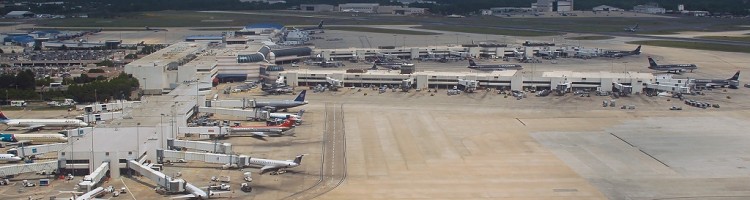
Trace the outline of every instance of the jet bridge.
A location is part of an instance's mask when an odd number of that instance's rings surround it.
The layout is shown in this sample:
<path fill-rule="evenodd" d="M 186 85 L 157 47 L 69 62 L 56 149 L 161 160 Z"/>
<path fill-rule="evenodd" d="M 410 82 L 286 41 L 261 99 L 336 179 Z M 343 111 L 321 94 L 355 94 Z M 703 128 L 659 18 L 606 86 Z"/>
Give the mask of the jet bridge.
<path fill-rule="evenodd" d="M 621 95 L 627 95 L 632 93 L 633 89 L 633 87 L 629 85 L 624 85 L 620 83 L 615 82 L 614 81 L 613 86 L 620 94 Z"/>
<path fill-rule="evenodd" d="M 102 181 L 104 177 L 109 170 L 109 162 L 104 162 L 96 169 L 90 174 L 85 176 L 84 177 L 82 181 L 78 183 L 79 189 L 79 190 L 92 191 L 91 189 Z"/>
<path fill-rule="evenodd" d="M 240 100 L 224 100 L 208 101 L 207 99 L 205 107 L 214 107 L 235 108 L 252 108 L 256 107 L 255 100 L 252 100 L 244 98 Z"/>
<path fill-rule="evenodd" d="M 182 193 L 186 192 L 186 187 L 187 183 L 182 179 L 174 179 L 165 175 L 164 173 L 154 170 L 147 166 L 143 165 L 137 161 L 133 160 L 128 160 L 128 168 L 131 169 L 148 178 L 163 188 L 169 193 Z"/>
<path fill-rule="evenodd" d="M 162 164 L 165 159 L 177 160 L 182 159 L 186 161 L 202 161 L 202 162 L 219 164 L 228 165 L 232 167 L 244 167 L 247 159 L 250 158 L 246 156 L 221 154 L 207 153 L 189 152 L 183 151 L 165 150 L 157 149 L 157 161 Z"/>
<path fill-rule="evenodd" d="M 178 150 L 183 148 L 204 151 L 213 153 L 226 154 L 232 154 L 232 145 L 229 143 L 210 142 L 198 141 L 179 140 L 173 139 L 167 139 L 167 145 L 169 149 L 173 149 Z"/>
<path fill-rule="evenodd" d="M 44 171 L 48 172 L 53 171 L 57 171 L 62 166 L 59 161 L 47 161 L 49 162 L 31 163 L 27 164 L 9 165 L 0 167 L 0 177 L 10 176 L 12 175 L 14 176 L 19 174 Z"/>
<path fill-rule="evenodd" d="M 262 120 L 266 120 L 270 118 L 270 115 L 268 111 L 264 111 L 260 109 L 251 109 L 245 110 L 228 108 L 216 107 L 200 107 L 199 112 L 205 113 L 209 113 L 242 117 L 250 119 Z"/>
<path fill-rule="evenodd" d="M 16 155 L 20 157 L 27 157 L 41 155 L 51 152 L 57 152 L 65 148 L 68 144 L 66 143 L 55 143 L 53 144 L 37 145 L 12 148 L 7 151 L 8 154 L 12 154 Z"/>

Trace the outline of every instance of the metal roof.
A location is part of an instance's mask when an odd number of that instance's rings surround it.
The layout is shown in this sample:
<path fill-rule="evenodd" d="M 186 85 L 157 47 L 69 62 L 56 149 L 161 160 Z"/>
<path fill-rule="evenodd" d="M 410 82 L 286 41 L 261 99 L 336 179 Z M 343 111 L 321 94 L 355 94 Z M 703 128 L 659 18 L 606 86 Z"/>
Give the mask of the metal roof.
<path fill-rule="evenodd" d="M 299 47 L 301 48 L 296 48 L 282 49 L 274 50 L 272 51 L 276 57 L 295 56 L 307 56 L 311 55 L 312 51 L 312 49 L 308 47 Z"/>

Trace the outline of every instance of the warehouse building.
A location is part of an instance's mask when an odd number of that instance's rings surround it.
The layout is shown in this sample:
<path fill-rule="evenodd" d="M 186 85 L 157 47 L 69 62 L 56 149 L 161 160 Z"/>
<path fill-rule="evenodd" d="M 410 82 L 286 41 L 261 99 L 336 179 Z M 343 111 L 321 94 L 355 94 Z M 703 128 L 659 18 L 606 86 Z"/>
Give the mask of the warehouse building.
<path fill-rule="evenodd" d="M 666 13 L 666 9 L 661 7 L 660 8 L 658 4 L 647 4 L 643 5 L 638 5 L 634 6 L 633 11 L 636 12 L 640 13 L 657 14 L 662 14 Z"/>
<path fill-rule="evenodd" d="M 338 9 L 338 11 L 343 12 L 350 12 L 371 13 L 376 13 L 378 5 L 380 4 L 374 3 L 348 3 L 344 4 L 339 4 Z"/>
<path fill-rule="evenodd" d="M 591 9 L 594 11 L 626 11 L 623 9 L 606 5 L 599 5 L 601 6 L 597 6 Z"/>
<path fill-rule="evenodd" d="M 11 11 L 5 15 L 5 18 L 12 18 L 16 19 L 23 18 L 31 18 L 35 16 L 35 14 L 29 11 Z"/>
<path fill-rule="evenodd" d="M 572 0 L 539 0 L 535 3 L 532 3 L 531 7 L 534 11 L 539 12 L 566 12 L 573 11 L 574 9 L 574 1 Z"/>
<path fill-rule="evenodd" d="M 320 12 L 333 12 L 335 7 L 333 5 L 321 4 L 302 4 L 300 5 L 300 9 L 301 11 Z"/>

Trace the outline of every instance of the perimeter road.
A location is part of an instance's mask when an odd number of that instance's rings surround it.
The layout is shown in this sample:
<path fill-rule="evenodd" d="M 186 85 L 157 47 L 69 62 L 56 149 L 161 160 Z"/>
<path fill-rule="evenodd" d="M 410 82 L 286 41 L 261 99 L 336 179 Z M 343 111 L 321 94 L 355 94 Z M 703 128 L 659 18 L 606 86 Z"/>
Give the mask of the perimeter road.
<path fill-rule="evenodd" d="M 309 188 L 289 196 L 283 199 L 313 199 L 330 191 L 339 186 L 346 179 L 346 147 L 345 140 L 343 104 L 333 104 L 327 103 L 325 106 L 325 131 L 323 135 L 322 171 L 320 179 L 316 184 Z"/>

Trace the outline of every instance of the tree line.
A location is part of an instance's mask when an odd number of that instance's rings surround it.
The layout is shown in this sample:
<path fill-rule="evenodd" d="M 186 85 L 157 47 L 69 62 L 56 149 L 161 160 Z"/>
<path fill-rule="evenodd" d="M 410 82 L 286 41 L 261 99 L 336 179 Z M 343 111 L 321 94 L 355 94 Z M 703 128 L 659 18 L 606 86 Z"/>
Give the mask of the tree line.
<path fill-rule="evenodd" d="M 26 70 L 20 71 L 16 74 L 4 74 L 0 75 L 0 98 L 4 99 L 6 103 L 10 100 L 36 100 L 38 99 L 46 101 L 54 99 L 71 98 L 78 102 L 93 102 L 98 100 L 111 99 L 121 99 L 119 98 L 129 99 L 130 94 L 139 87 L 138 81 L 130 75 L 123 73 L 114 78 L 108 80 L 105 76 L 100 76 L 93 78 L 89 77 L 85 74 L 75 78 L 65 78 L 62 83 L 69 86 L 66 91 L 51 89 L 37 93 L 36 87 L 48 88 L 52 81 L 50 78 L 36 79 L 32 70 Z"/>
<path fill-rule="evenodd" d="M 38 13 L 63 14 L 87 13 L 92 17 L 115 17 L 117 13 L 128 12 L 174 10 L 262 10 L 285 9 L 302 4 L 325 4 L 336 5 L 344 3 L 378 3 L 382 5 L 400 5 L 400 3 L 387 0 L 287 0 L 286 3 L 269 4 L 262 2 L 241 2 L 237 0 L 131 0 L 124 1 L 119 0 L 71 0 L 59 5 L 36 5 L 18 6 L 10 5 L 0 9 L 6 13 L 13 10 L 30 10 Z M 703 10 L 715 13 L 730 13 L 736 15 L 747 15 L 750 4 L 749 0 L 727 0 L 715 1 L 692 0 L 574 0 L 576 10 L 587 10 L 600 5 L 608 5 L 629 10 L 634 6 L 654 2 L 669 10 L 676 10 L 678 4 L 684 4 L 688 10 Z M 487 9 L 493 7 L 528 7 L 537 0 L 434 0 L 438 4 L 410 4 L 411 7 L 428 8 L 432 13 L 441 14 L 467 14 L 474 13 L 481 9 Z"/>

